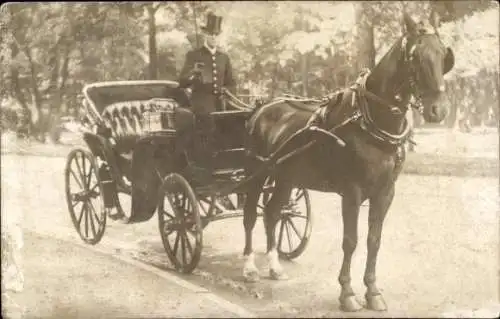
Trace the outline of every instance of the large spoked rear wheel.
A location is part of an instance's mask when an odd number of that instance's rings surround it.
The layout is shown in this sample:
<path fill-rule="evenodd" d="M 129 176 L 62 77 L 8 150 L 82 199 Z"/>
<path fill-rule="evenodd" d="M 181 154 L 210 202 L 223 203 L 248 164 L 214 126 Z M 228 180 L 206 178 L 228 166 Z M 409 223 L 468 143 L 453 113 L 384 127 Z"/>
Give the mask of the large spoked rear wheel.
<path fill-rule="evenodd" d="M 305 189 L 299 188 L 294 188 L 291 193 L 288 203 L 283 206 L 279 220 L 276 225 L 277 247 L 279 256 L 284 259 L 293 259 L 301 255 L 305 249 L 310 239 L 312 228 L 312 216 L 309 192 Z M 271 197 L 274 189 L 274 182 L 270 177 L 265 182 L 258 204 L 258 209 L 263 211 Z"/>
<path fill-rule="evenodd" d="M 203 229 L 199 211 L 198 202 L 193 190 L 185 178 L 176 173 L 171 173 L 164 179 L 161 190 L 158 207 L 159 227 L 162 240 L 165 250 L 171 262 L 178 271 L 185 273 L 191 273 L 196 267 L 201 257 L 202 245 L 202 233 Z"/>
<path fill-rule="evenodd" d="M 87 243 L 94 245 L 100 241 L 105 231 L 106 223 L 106 215 L 104 212 L 104 204 L 102 196 L 102 186 L 98 176 L 98 167 L 94 156 L 88 151 L 81 149 L 74 149 L 68 156 L 65 171 L 65 180 L 66 196 L 68 208 L 73 223 L 82 240 Z"/>

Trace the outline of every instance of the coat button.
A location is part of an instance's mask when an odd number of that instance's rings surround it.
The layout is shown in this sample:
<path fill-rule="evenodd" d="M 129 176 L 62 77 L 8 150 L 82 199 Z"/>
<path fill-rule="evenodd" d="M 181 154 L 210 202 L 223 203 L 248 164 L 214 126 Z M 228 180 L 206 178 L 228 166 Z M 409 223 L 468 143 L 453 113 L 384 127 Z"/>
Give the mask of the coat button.
<path fill-rule="evenodd" d="M 213 80 L 216 81 L 217 79 L 217 77 L 215 76 L 213 76 Z"/>
<path fill-rule="evenodd" d="M 217 84 L 215 82 L 213 85 L 214 88 L 217 88 Z"/>
<path fill-rule="evenodd" d="M 213 69 L 213 73 L 214 75 L 217 74 L 217 70 L 215 69 Z"/>
<path fill-rule="evenodd" d="M 216 63 L 214 61 L 213 65 L 214 69 L 216 67 Z"/>

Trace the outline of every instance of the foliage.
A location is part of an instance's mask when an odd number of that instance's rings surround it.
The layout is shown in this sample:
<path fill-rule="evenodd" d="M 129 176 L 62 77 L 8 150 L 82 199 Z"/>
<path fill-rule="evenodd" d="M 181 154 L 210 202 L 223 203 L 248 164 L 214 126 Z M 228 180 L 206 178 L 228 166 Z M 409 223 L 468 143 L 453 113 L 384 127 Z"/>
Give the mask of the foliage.
<path fill-rule="evenodd" d="M 450 74 L 451 76 L 477 74 L 482 68 L 493 69 L 498 73 L 499 51 L 499 12 L 497 3 L 495 8 L 473 14 L 465 19 L 461 19 L 455 22 L 442 24 L 441 32 L 445 42 L 452 47 L 455 53 L 456 59 L 455 67 Z"/>
<path fill-rule="evenodd" d="M 354 79 L 363 63 L 373 65 L 402 32 L 401 16 L 404 9 L 418 19 L 425 18 L 433 11 L 439 13 L 443 22 L 440 33 L 445 42 L 454 49 L 457 65 L 448 77 L 474 74 L 483 69 L 498 69 L 498 4 L 493 1 L 479 0 L 474 1 L 381 1 L 359 2 L 333 1 L 300 2 L 288 1 L 262 2 L 123 2 L 101 3 L 10 3 L 1 7 L 0 80 L 5 84 L 0 87 L 0 96 L 14 97 L 23 108 L 30 108 L 35 116 L 35 123 L 41 113 L 64 113 L 78 105 L 77 95 L 84 84 L 97 81 L 158 78 L 175 80 L 188 50 L 201 43 L 199 26 L 205 23 L 205 13 L 210 10 L 223 16 L 223 31 L 220 37 L 221 47 L 230 55 L 241 93 L 271 96 L 289 93 L 316 96 L 346 85 Z"/>

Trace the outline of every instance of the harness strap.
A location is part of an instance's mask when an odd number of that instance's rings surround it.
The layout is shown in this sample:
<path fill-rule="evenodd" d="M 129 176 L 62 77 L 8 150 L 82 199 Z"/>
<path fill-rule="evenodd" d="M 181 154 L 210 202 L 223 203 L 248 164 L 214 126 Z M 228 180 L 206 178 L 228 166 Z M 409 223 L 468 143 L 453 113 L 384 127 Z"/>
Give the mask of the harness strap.
<path fill-rule="evenodd" d="M 391 111 L 395 108 L 400 109 L 388 103 L 376 95 L 370 92 L 366 88 L 366 81 L 370 71 L 368 70 L 362 73 L 354 85 L 349 88 L 353 91 L 353 96 L 357 93 L 358 97 L 357 98 L 360 111 L 361 111 L 362 121 L 360 121 L 360 127 L 375 138 L 381 141 L 387 142 L 393 145 L 401 144 L 405 142 L 411 132 L 411 128 L 406 118 L 404 118 L 404 128 L 402 132 L 398 134 L 390 133 L 378 127 L 371 117 L 368 107 L 367 98 L 375 100 L 385 106 L 389 107 Z M 353 98 L 353 107 L 355 107 L 355 96 Z M 364 99 L 360 98 L 364 96 Z"/>

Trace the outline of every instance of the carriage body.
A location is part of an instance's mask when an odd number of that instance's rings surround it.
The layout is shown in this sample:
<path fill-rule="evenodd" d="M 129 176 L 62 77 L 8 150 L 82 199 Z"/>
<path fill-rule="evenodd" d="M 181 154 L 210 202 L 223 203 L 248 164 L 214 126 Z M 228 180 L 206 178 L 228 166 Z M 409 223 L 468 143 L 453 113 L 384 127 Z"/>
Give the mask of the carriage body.
<path fill-rule="evenodd" d="M 219 196 L 237 195 L 239 201 L 242 190 L 238 188 L 239 182 L 247 177 L 245 170 L 245 152 L 246 120 L 251 115 L 252 109 L 235 109 L 211 113 L 215 123 L 215 142 L 213 182 L 201 184 L 189 170 L 187 149 L 190 140 L 196 133 L 195 117 L 189 108 L 189 98 L 183 89 L 178 88 L 178 82 L 150 80 L 146 81 L 130 81 L 100 82 L 87 85 L 83 90 L 83 103 L 86 131 L 82 134 L 89 150 L 77 148 L 69 154 L 66 167 L 66 194 L 69 211 L 75 227 L 84 241 L 91 244 L 97 244 L 103 236 L 107 217 L 127 223 L 147 222 L 158 211 L 161 237 L 166 251 L 176 268 L 189 273 L 196 267 L 200 257 L 202 230 L 210 221 L 243 215 L 236 201 L 231 209 L 220 203 Z M 307 220 L 304 238 L 289 256 L 294 257 L 302 253 L 310 233 L 310 207 L 308 194 L 301 199 L 306 200 Z M 191 230 L 194 250 L 188 251 L 188 246 L 177 249 L 180 233 L 187 237 L 189 232 L 178 230 L 180 223 Z M 272 193 L 272 185 L 267 185 L 261 194 L 265 203 Z M 189 207 L 180 207 L 176 201 L 182 197 L 184 202 L 190 202 Z M 173 232 L 178 234 L 173 242 L 168 236 Z M 186 262 L 184 253 L 188 253 L 192 257 Z M 128 197 L 124 205 L 121 195 Z M 189 237 L 181 242 L 190 242 Z"/>

